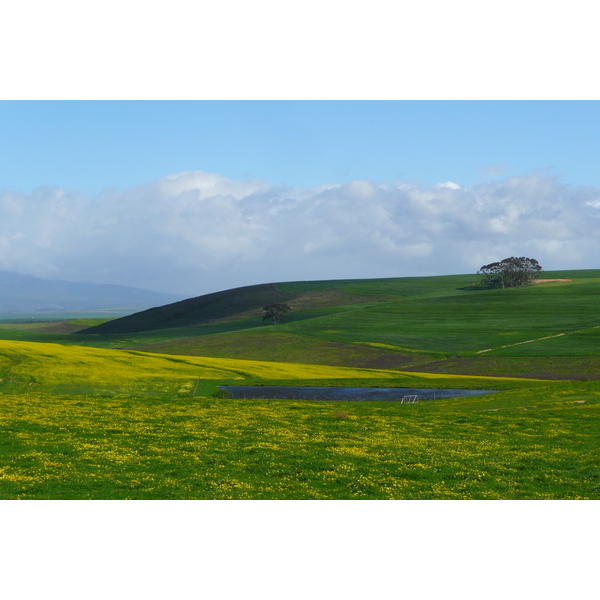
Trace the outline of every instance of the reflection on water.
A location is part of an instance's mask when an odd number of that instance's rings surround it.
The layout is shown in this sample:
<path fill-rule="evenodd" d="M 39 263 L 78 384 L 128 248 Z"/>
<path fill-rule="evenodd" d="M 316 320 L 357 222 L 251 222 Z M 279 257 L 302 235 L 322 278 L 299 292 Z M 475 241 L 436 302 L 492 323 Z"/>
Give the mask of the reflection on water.
<path fill-rule="evenodd" d="M 283 386 L 218 386 L 232 398 L 311 400 L 366 401 L 401 401 L 408 396 L 417 396 L 417 400 L 430 400 L 468 396 L 492 393 L 497 390 L 434 389 L 392 388 L 363 388 L 329 387 Z"/>

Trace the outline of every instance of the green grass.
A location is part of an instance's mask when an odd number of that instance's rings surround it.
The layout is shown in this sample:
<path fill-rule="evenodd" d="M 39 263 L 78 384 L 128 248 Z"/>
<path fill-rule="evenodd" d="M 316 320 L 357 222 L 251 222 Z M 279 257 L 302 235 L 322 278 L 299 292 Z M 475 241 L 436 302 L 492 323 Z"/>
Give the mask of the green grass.
<path fill-rule="evenodd" d="M 266 327 L 270 325 L 257 324 L 257 319 L 243 319 L 230 323 L 215 323 L 173 328 L 167 328 L 145 332 L 122 334 L 77 334 L 54 332 L 49 331 L 40 324 L 33 326 L 26 324 L 22 325 L 17 323 L 0 325 L 0 339 L 9 340 L 48 343 L 57 343 L 65 345 L 72 345 L 103 348 L 121 348 L 162 343 L 169 341 L 215 335 L 222 333 L 259 327 Z M 80 320 L 70 320 L 61 323 L 69 324 L 78 329 Z"/>
<path fill-rule="evenodd" d="M 330 365 L 369 368 L 382 368 L 400 370 L 408 366 L 413 366 L 425 363 L 439 357 L 433 353 L 407 355 L 403 352 L 360 344 L 341 342 L 283 332 L 269 328 L 265 330 L 250 329 L 236 332 L 230 332 L 225 335 L 209 335 L 168 341 L 145 345 L 134 345 L 130 347 L 143 351 L 196 356 L 230 357 L 243 359 Z"/>
<path fill-rule="evenodd" d="M 600 499 L 600 467 L 595 459 L 600 430 L 598 385 L 588 388 L 527 391 L 528 411 L 516 394 L 504 404 L 500 396 L 481 405 L 481 399 L 432 402 L 410 406 L 393 403 L 346 403 L 196 399 L 8 394 L 0 395 L 0 497 L 6 499 L 522 499 Z M 583 396 L 587 403 L 574 403 Z"/>
<path fill-rule="evenodd" d="M 0 341 L 0 392 L 22 392 L 34 389 L 42 393 L 65 393 L 80 394 L 93 393 L 131 395 L 161 396 L 178 394 L 191 395 L 192 386 L 198 381 L 202 382 L 201 393 L 209 389 L 215 392 L 218 384 L 263 385 L 275 384 L 354 386 L 508 389 L 525 385 L 541 385 L 545 382 L 514 379 L 422 374 L 388 370 L 362 369 L 293 363 L 253 361 L 224 358 L 181 356 L 28 342 Z"/>
<path fill-rule="evenodd" d="M 513 377 L 558 380 L 584 380 L 597 379 L 600 372 L 600 355 L 584 355 L 580 356 L 564 355 L 504 356 L 499 353 L 491 353 L 477 356 L 452 358 L 430 362 L 416 366 L 404 365 L 403 370 L 409 370 L 424 371 L 430 373 L 470 375 L 508 376 Z"/>
<path fill-rule="evenodd" d="M 139 349 L 148 352 L 356 367 L 466 374 L 542 378 L 594 378 L 598 371 L 600 352 L 598 342 L 600 331 L 595 301 L 600 293 L 600 271 L 545 272 L 545 278 L 569 278 L 572 282 L 544 284 L 506 290 L 484 290 L 472 285 L 478 278 L 472 275 L 414 278 L 279 283 L 275 286 L 254 286 L 202 297 L 200 305 L 211 309 L 202 317 L 195 302 L 185 301 L 182 306 L 190 308 L 185 318 L 195 317 L 197 324 L 118 334 L 72 334 L 68 332 L 96 323 L 72 319 L 63 324 L 0 324 L 0 338 L 25 341 L 107 348 Z M 294 297 L 294 309 L 287 322 L 276 326 L 263 322 L 259 312 L 240 315 L 239 310 L 264 299 L 271 288 Z M 170 305 L 175 317 L 182 304 Z M 211 320 L 217 314 L 223 318 Z"/>
<path fill-rule="evenodd" d="M 599 499 L 600 469 L 596 454 L 600 432 L 600 318 L 597 312 L 600 270 L 545 273 L 546 278 L 568 278 L 574 281 L 495 291 L 472 286 L 475 276 L 281 283 L 276 288 L 294 298 L 295 308 L 288 322 L 273 327 L 246 309 L 257 297 L 243 293 L 231 307 L 210 308 L 218 318 L 134 333 L 72 335 L 67 331 L 96 323 L 71 320 L 62 324 L 0 324 L 0 455 L 0 498 L 189 499 Z M 220 397 L 217 385 L 226 383 L 496 389 L 494 394 L 400 405 L 392 402 L 305 402 L 268 400 L 234 400 Z"/>
<path fill-rule="evenodd" d="M 205 295 L 200 297 L 188 299 L 160 307 L 153 308 L 94 327 L 84 333 L 127 333 L 193 325 L 229 317 L 242 315 L 250 311 L 258 311 L 267 304 L 275 302 L 287 302 L 295 298 L 296 294 L 284 291 L 272 284 L 262 284 L 251 286 L 247 286 Z"/>
<path fill-rule="evenodd" d="M 599 433 L 600 381 L 562 382 L 438 375 L 200 357 L 190 357 L 34 343 L 5 341 L 0 346 L 0 498 L 191 499 L 216 498 L 291 499 L 600 498 L 599 471 L 594 457 Z M 206 396 L 220 383 L 239 383 L 487 388 L 501 390 L 494 394 L 425 402 L 416 405 L 376 402 L 307 402 L 267 400 L 236 400 Z"/>
<path fill-rule="evenodd" d="M 169 305 L 170 322 L 183 319 L 196 322 L 169 328 L 163 322 L 158 329 L 116 334 L 71 334 L 47 327 L 43 329 L 14 325 L 0 327 L 0 337 L 14 340 L 48 342 L 110 348 L 135 348 L 163 353 L 218 356 L 306 363 L 421 370 L 430 362 L 434 370 L 440 371 L 439 359 L 447 359 L 462 372 L 474 365 L 485 367 L 485 361 L 471 360 L 483 350 L 491 350 L 489 356 L 540 357 L 531 373 L 549 373 L 552 369 L 538 366 L 543 357 L 600 355 L 596 344 L 600 321 L 596 308 L 600 287 L 600 271 L 545 272 L 546 278 L 570 278 L 572 282 L 544 284 L 504 290 L 486 290 L 470 285 L 478 280 L 474 275 L 413 278 L 280 283 L 275 286 L 252 286 Z M 295 308 L 286 322 L 275 326 L 261 321 L 260 310 L 240 313 L 254 302 L 264 301 L 270 290 L 294 297 Z M 146 311 L 145 320 L 160 313 Z M 182 305 L 188 311 L 178 317 Z M 565 333 L 560 338 L 540 339 Z M 68 327 L 79 327 L 71 320 Z M 464 365 L 457 365 L 457 359 L 464 360 Z"/>
<path fill-rule="evenodd" d="M 433 372 L 451 372 L 450 365 L 460 373 L 486 374 L 493 357 L 518 357 L 524 359 L 503 373 L 494 367 L 494 374 L 537 377 L 565 376 L 571 371 L 584 378 L 594 376 L 594 367 L 586 368 L 580 357 L 600 357 L 598 341 L 600 318 L 597 308 L 597 299 L 600 295 L 600 271 L 545 272 L 545 278 L 570 278 L 571 282 L 542 284 L 505 290 L 485 290 L 472 285 L 476 276 L 456 276 L 332 282 L 300 282 L 277 285 L 285 290 L 315 292 L 326 290 L 335 284 L 337 291 L 367 294 L 373 301 L 294 311 L 286 323 L 265 327 L 258 317 L 220 323 L 222 332 L 197 331 L 196 335 L 166 338 L 154 347 L 140 338 L 130 338 L 129 347 L 158 352 L 219 356 L 355 366 L 423 370 L 431 368 Z M 561 357 L 562 364 L 557 366 L 557 357 Z M 439 360 L 447 360 L 446 368 Z"/>
<path fill-rule="evenodd" d="M 540 337 L 592 327 L 600 324 L 596 299 L 600 293 L 600 283 L 594 282 L 569 286 L 551 287 L 533 286 L 503 290 L 491 290 L 467 292 L 462 295 L 451 295 L 424 297 L 363 306 L 310 320 L 280 326 L 282 331 L 344 342 L 382 343 L 409 349 L 449 353 L 473 352 Z M 509 343 L 506 337 L 508 332 L 512 336 Z"/>

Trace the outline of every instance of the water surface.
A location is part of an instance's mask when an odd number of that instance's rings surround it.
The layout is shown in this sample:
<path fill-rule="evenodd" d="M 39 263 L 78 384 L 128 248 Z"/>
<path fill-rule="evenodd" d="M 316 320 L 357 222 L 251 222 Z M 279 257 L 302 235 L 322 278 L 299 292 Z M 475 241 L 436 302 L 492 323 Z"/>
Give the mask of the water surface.
<path fill-rule="evenodd" d="M 486 394 L 495 392 L 496 390 L 435 389 L 413 388 L 372 388 L 338 387 L 279 386 L 219 386 L 220 389 L 228 393 L 231 398 L 281 399 L 304 400 L 370 401 L 401 401 L 407 396 L 417 396 L 417 400 L 430 400 Z"/>

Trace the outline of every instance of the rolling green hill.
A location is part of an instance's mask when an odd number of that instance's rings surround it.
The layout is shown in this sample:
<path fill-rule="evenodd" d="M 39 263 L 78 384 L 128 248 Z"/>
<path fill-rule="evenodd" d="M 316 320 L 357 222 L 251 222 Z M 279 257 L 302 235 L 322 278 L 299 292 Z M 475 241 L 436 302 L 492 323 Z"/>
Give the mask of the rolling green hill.
<path fill-rule="evenodd" d="M 81 344 L 106 344 L 151 352 L 375 368 L 384 368 L 447 373 L 545 378 L 595 378 L 600 370 L 600 270 L 545 272 L 544 279 L 567 279 L 571 281 L 546 282 L 506 290 L 481 288 L 475 275 L 359 280 L 292 282 L 242 288 L 196 298 L 115 320 L 81 331 Z M 266 303 L 285 300 L 295 308 L 285 322 L 277 325 L 262 322 L 260 310 Z"/>
<path fill-rule="evenodd" d="M 59 323 L 0 323 L 0 339 L 141 350 L 147 352 L 383 369 L 408 370 L 422 372 L 560 379 L 594 379 L 600 371 L 600 317 L 598 311 L 600 292 L 600 270 L 544 272 L 545 279 L 569 279 L 503 290 L 480 288 L 476 275 L 275 283 L 228 290 L 159 307 L 118 319 L 100 321 L 73 319 Z M 284 301 L 294 306 L 283 323 L 262 322 L 261 308 L 268 303 Z"/>
<path fill-rule="evenodd" d="M 294 293 L 284 292 L 272 284 L 262 284 L 214 293 L 139 312 L 124 318 L 116 319 L 101 325 L 83 330 L 79 333 L 128 333 L 198 324 L 234 316 L 240 316 L 251 310 L 258 310 L 271 302 L 284 302 L 289 301 L 295 297 Z"/>
<path fill-rule="evenodd" d="M 264 306 L 274 303 L 293 303 L 296 310 L 303 314 L 306 310 L 351 305 L 373 299 L 374 294 L 387 293 L 377 291 L 378 285 L 372 290 L 362 291 L 359 284 L 354 290 L 343 286 L 344 282 L 322 282 L 329 285 L 320 285 L 321 282 L 307 282 L 298 284 L 263 284 L 243 287 L 209 294 L 140 312 L 93 327 L 82 330 L 78 333 L 86 334 L 90 333 L 115 334 L 132 333 L 226 321 L 237 320 L 258 315 Z"/>
<path fill-rule="evenodd" d="M 600 270 L 545 273 L 547 279 L 570 279 L 505 290 L 481 289 L 474 275 L 370 280 L 283 283 L 241 288 L 185 301 L 106 323 L 79 319 L 54 323 L 0 323 L 0 484 L 0 498 L 185 499 L 354 499 L 600 499 L 600 473 L 596 459 L 600 422 L 600 318 L 598 310 Z M 224 398 L 217 386 L 225 384 L 362 386 L 494 389 L 496 393 L 405 405 L 395 402 L 322 402 Z M 285 323 L 274 325 L 261 321 L 260 307 L 281 299 L 295 307 Z"/>

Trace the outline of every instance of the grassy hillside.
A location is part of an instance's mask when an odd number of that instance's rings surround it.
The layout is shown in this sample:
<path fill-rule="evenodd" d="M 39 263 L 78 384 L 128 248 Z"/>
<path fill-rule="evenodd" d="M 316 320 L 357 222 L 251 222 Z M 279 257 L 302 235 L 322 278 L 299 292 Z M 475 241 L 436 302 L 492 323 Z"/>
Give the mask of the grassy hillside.
<path fill-rule="evenodd" d="M 216 391 L 219 384 L 251 384 L 346 385 L 400 387 L 446 387 L 506 389 L 544 383 L 514 379 L 461 377 L 463 376 L 417 374 L 388 370 L 360 369 L 291 363 L 251 361 L 226 358 L 194 357 L 152 354 L 133 351 L 114 350 L 44 343 L 0 341 L 0 392 L 37 390 L 41 393 L 66 393 L 79 394 L 92 393 L 165 396 L 182 393 L 189 396 Z"/>
<path fill-rule="evenodd" d="M 600 295 L 600 271 L 545 272 L 544 278 L 572 279 L 568 282 L 546 283 L 505 290 L 481 289 L 474 275 L 373 280 L 281 283 L 275 286 L 284 292 L 297 295 L 287 322 L 275 326 L 261 321 L 259 312 L 241 317 L 233 310 L 218 322 L 202 322 L 183 329 L 157 330 L 128 334 L 113 344 L 153 352 L 294 362 L 480 375 L 487 374 L 550 378 L 595 378 L 600 370 L 598 299 Z M 227 310 L 227 294 L 221 297 L 222 316 Z M 89 339 L 89 343 L 103 343 L 103 338 Z M 111 322 L 113 326 L 132 317 Z"/>
<path fill-rule="evenodd" d="M 225 318 L 240 317 L 249 312 L 258 312 L 265 305 L 276 302 L 289 302 L 298 295 L 291 292 L 284 291 L 272 284 L 265 284 L 238 288 L 206 295 L 147 310 L 83 330 L 80 333 L 97 333 L 120 334 L 198 324 Z"/>
<path fill-rule="evenodd" d="M 344 280 L 274 283 L 242 287 L 193 298 L 123 317 L 99 326 L 83 329 L 81 333 L 96 333 L 111 334 L 132 333 L 160 329 L 203 324 L 220 320 L 233 321 L 249 317 L 259 317 L 262 307 L 271 303 L 286 302 L 294 305 L 293 320 L 336 312 L 342 308 L 368 303 L 377 303 L 406 297 L 440 295 L 452 295 L 456 284 L 466 285 L 473 280 L 473 275 L 444 277 L 378 279 L 370 280 Z"/>
<path fill-rule="evenodd" d="M 76 319 L 57 324 L 0 324 L 0 339 L 133 349 L 150 352 L 341 366 L 463 374 L 545 378 L 594 379 L 600 370 L 600 352 L 597 342 L 600 331 L 596 308 L 600 290 L 600 271 L 546 272 L 543 277 L 572 280 L 504 290 L 480 289 L 475 275 L 409 278 L 278 283 L 230 290 L 188 300 L 102 323 Z M 263 322 L 260 310 L 265 304 L 284 299 L 294 307 L 283 324 Z"/>
<path fill-rule="evenodd" d="M 600 271 L 553 273 L 553 277 L 573 280 L 508 290 L 479 290 L 474 276 L 276 284 L 275 292 L 289 294 L 294 310 L 288 322 L 276 326 L 263 323 L 258 312 L 266 297 L 242 292 L 238 305 L 227 303 L 228 291 L 204 314 L 174 312 L 169 324 L 144 331 L 71 334 L 98 322 L 0 324 L 0 419 L 0 498 L 118 498 L 411 499 L 547 499 L 600 498 L 600 469 L 596 459 L 600 422 L 600 360 L 596 298 L 600 290 Z M 230 383 L 496 389 L 497 393 L 406 405 L 390 402 L 304 402 L 268 400 L 236 400 L 220 397 L 217 385 Z"/>

